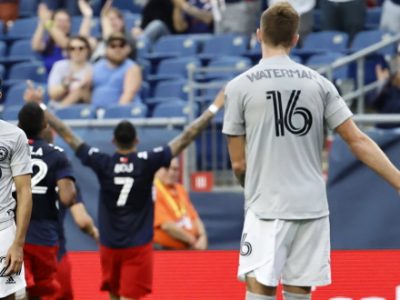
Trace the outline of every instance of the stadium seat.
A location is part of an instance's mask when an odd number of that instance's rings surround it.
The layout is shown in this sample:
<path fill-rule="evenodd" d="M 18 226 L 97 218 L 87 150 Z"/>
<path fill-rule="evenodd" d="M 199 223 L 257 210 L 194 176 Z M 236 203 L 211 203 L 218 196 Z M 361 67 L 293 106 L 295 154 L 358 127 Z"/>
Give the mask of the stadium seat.
<path fill-rule="evenodd" d="M 260 42 L 256 42 L 250 49 L 246 50 L 242 55 L 251 59 L 253 63 L 254 64 L 258 63 L 262 56 L 262 51 Z"/>
<path fill-rule="evenodd" d="M 221 81 L 217 80 L 215 81 L 211 81 L 206 84 L 209 84 L 213 86 L 211 87 L 205 87 L 201 90 L 200 91 L 200 96 L 196 97 L 196 101 L 200 103 L 207 104 L 213 100 L 221 89 L 226 83 L 226 81 Z"/>
<path fill-rule="evenodd" d="M 121 106 L 122 105 L 118 105 L 106 108 L 105 112 L 103 117 L 106 119 L 117 118 L 146 118 L 147 116 L 148 109 L 146 105 L 140 102 L 134 102 L 133 104 Z"/>
<path fill-rule="evenodd" d="M 249 41 L 248 37 L 229 34 L 227 35 L 217 35 L 210 38 L 204 41 L 203 45 L 202 50 L 198 56 L 203 60 L 209 60 L 217 56 L 222 56 L 229 55 L 233 56 L 236 55 L 240 55 L 246 52 Z"/>
<path fill-rule="evenodd" d="M 198 48 L 198 41 L 194 40 L 191 36 L 180 35 L 176 36 L 177 35 L 166 36 L 162 37 L 157 41 L 153 47 L 152 52 L 144 56 L 146 59 L 155 60 L 159 60 L 167 58 L 175 57 L 190 56 L 196 55 Z"/>
<path fill-rule="evenodd" d="M 161 103 L 156 106 L 153 111 L 152 116 L 153 117 L 183 117 L 188 118 L 191 111 L 191 109 L 187 102 L 182 100 L 177 100 L 173 101 L 170 101 L 166 103 Z M 194 107 L 193 115 L 197 117 L 197 107 Z"/>
<path fill-rule="evenodd" d="M 130 31 L 133 27 L 138 26 L 140 26 L 141 20 L 141 14 L 139 13 L 133 13 L 129 11 L 124 11 L 124 15 L 125 29 L 126 31 Z"/>
<path fill-rule="evenodd" d="M 20 81 L 31 80 L 35 82 L 46 83 L 47 79 L 46 73 L 46 69 L 41 61 L 33 61 L 31 62 L 24 62 L 12 65 L 9 71 L 7 82 L 8 84 L 15 83 Z"/>
<path fill-rule="evenodd" d="M 188 78 L 188 70 L 196 67 L 200 67 L 201 65 L 200 61 L 195 57 L 183 57 L 179 58 L 174 58 L 162 60 L 158 66 L 156 74 L 148 76 L 147 81 L 154 82 L 162 80 L 168 80 L 183 79 Z"/>
<path fill-rule="evenodd" d="M 136 1 L 128 0 L 114 0 L 113 3 L 113 7 L 115 7 L 123 11 L 126 10 L 127 10 L 133 13 L 141 13 L 142 9 L 142 6 L 138 5 Z"/>
<path fill-rule="evenodd" d="M 5 106 L 3 111 L 2 114 L 2 119 L 8 121 L 14 121 L 18 120 L 18 114 L 22 106 L 20 105 L 13 105 L 11 106 Z"/>
<path fill-rule="evenodd" d="M 153 97 L 159 98 L 161 97 L 166 98 L 171 97 L 175 97 L 183 99 L 183 100 L 187 100 L 188 96 L 189 89 L 188 84 L 186 80 L 169 80 L 167 81 L 162 81 L 157 84 L 154 90 Z M 147 99 L 146 103 L 151 103 L 151 98 Z"/>
<path fill-rule="evenodd" d="M 4 94 L 4 104 L 8 106 L 9 105 L 13 106 L 14 105 L 19 105 L 23 106 L 24 102 L 23 96 L 27 86 L 26 82 L 20 82 L 10 86 Z M 32 84 L 36 87 L 41 86 L 44 92 L 44 102 L 48 102 L 48 96 L 46 86 L 46 84 L 33 82 L 35 83 Z"/>
<path fill-rule="evenodd" d="M 18 40 L 14 41 L 9 49 L 7 57 L 3 57 L 3 54 L 0 59 L 0 63 L 3 64 L 7 65 L 14 64 L 19 62 L 28 61 L 39 60 L 41 59 L 38 53 L 32 50 L 31 45 L 31 40 L 29 39 L 25 39 L 21 40 Z"/>
<path fill-rule="evenodd" d="M 210 70 L 209 72 L 205 72 L 196 77 L 200 80 L 226 80 L 231 79 L 237 75 L 245 71 L 251 67 L 252 63 L 250 59 L 245 57 L 239 56 L 220 56 L 211 60 L 207 66 Z M 219 69 L 227 69 L 225 70 L 217 70 Z M 212 71 L 213 68 L 216 71 Z"/>
<path fill-rule="evenodd" d="M 0 65 L 0 79 L 4 80 L 2 79 L 4 79 L 6 69 L 5 69 L 4 65 Z"/>
<path fill-rule="evenodd" d="M 378 6 L 374 6 L 376 7 L 371 7 L 367 9 L 366 14 L 366 18 L 364 28 L 367 30 L 372 30 L 377 29 L 379 28 L 382 12 L 382 7 Z"/>
<path fill-rule="evenodd" d="M 139 59 L 143 59 L 150 51 L 151 47 L 151 43 L 145 38 L 141 38 L 136 41 L 136 45 L 137 57 Z"/>
<path fill-rule="evenodd" d="M 313 32 L 307 35 L 304 40 L 302 48 L 293 48 L 292 54 L 299 55 L 305 59 L 307 59 L 310 55 L 320 53 L 324 53 L 328 51 L 339 52 L 346 52 L 348 47 L 349 37 L 347 33 L 336 31 L 323 31 L 319 32 Z"/>
<path fill-rule="evenodd" d="M 15 20 L 11 27 L 9 29 L 5 38 L 9 40 L 24 39 L 31 39 L 35 31 L 37 25 L 38 19 L 37 17 L 32 17 L 24 19 L 19 19 Z"/>
<path fill-rule="evenodd" d="M 391 37 L 390 33 L 379 30 L 371 30 L 367 31 L 362 31 L 356 34 L 349 50 L 350 52 L 354 52 L 359 51 L 367 47 L 384 40 Z M 391 55 L 395 54 L 396 50 L 395 45 L 390 45 L 386 47 L 381 49 L 376 53 L 383 55 Z"/>
<path fill-rule="evenodd" d="M 62 108 L 55 110 L 55 114 L 61 119 L 94 119 L 96 118 L 96 114 L 94 109 L 92 108 L 90 104 L 76 104 L 69 107 Z"/>
<path fill-rule="evenodd" d="M 24 18 L 29 17 L 36 16 L 37 12 L 38 1 L 36 0 L 19 0 L 19 18 Z"/>
<path fill-rule="evenodd" d="M 321 54 L 317 54 L 313 55 L 309 58 L 306 65 L 316 70 L 324 66 L 328 65 L 345 56 L 344 54 L 335 52 L 326 52 L 328 53 Z M 348 65 L 345 65 L 345 66 L 338 68 L 333 71 L 333 79 L 335 80 L 342 79 L 346 79 L 349 77 L 348 70 Z"/>
<path fill-rule="evenodd" d="M 7 44 L 3 41 L 0 41 L 0 56 L 3 57 L 6 55 L 7 48 Z"/>

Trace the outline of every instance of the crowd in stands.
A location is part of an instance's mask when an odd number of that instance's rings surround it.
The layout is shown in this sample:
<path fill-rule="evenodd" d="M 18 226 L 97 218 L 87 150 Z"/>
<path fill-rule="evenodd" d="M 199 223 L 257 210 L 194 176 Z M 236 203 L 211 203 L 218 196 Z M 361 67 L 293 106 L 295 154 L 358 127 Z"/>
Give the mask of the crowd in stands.
<path fill-rule="evenodd" d="M 223 82 L 255 64 L 260 58 L 260 46 L 254 36 L 260 14 L 265 7 L 281 0 L 219 0 L 215 1 L 193 0 L 150 0 L 143 2 L 110 0 L 47 1 L 0 1 L 0 17 L 3 21 L 0 34 L 0 75 L 4 81 L 5 91 L 3 118 L 13 119 L 21 100 L 7 97 L 7 91 L 13 91 L 13 97 L 22 98 L 23 81 L 30 80 L 42 86 L 52 108 L 59 110 L 78 105 L 82 108 L 95 111 L 128 105 L 132 110 L 131 117 L 153 117 L 158 105 L 169 103 L 176 108 L 177 116 L 187 116 L 189 69 L 203 66 L 232 68 L 233 72 L 196 73 L 194 79 L 203 82 Z M 358 0 L 310 0 L 306 1 L 288 0 L 301 16 L 299 47 L 292 52 L 293 59 L 316 68 L 384 39 L 389 34 L 396 34 L 400 28 L 400 1 Z M 216 88 L 193 92 L 197 105 L 208 104 L 216 92 Z M 350 78 L 356 79 L 349 66 L 334 71 L 334 80 Z M 387 63 L 396 52 L 393 47 L 380 53 Z M 382 75 L 369 72 L 368 77 L 384 80 Z M 380 63 L 385 70 L 389 64 L 381 64 L 381 60 L 373 63 L 372 70 Z M 99 117 L 105 114 L 94 113 L 89 116 Z M 371 107 L 384 113 L 377 105 Z"/>

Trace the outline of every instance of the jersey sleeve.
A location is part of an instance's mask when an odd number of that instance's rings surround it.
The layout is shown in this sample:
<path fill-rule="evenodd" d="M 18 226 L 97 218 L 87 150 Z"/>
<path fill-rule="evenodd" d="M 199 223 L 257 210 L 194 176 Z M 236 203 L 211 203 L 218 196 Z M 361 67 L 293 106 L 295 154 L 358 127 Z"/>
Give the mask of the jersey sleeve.
<path fill-rule="evenodd" d="M 227 135 L 245 135 L 245 125 L 244 114 L 243 99 L 241 99 L 241 94 L 238 89 L 238 85 L 236 81 L 232 81 L 226 86 L 225 93 L 224 112 L 224 116 L 223 127 L 222 132 Z"/>
<path fill-rule="evenodd" d="M 340 95 L 336 88 L 331 82 L 324 78 L 325 82 L 326 90 L 325 107 L 324 116 L 330 129 L 334 129 L 340 125 L 345 121 L 350 118 L 353 114 L 352 113 L 343 99 Z"/>
<path fill-rule="evenodd" d="M 107 154 L 101 152 L 98 148 L 92 147 L 86 144 L 82 144 L 77 150 L 76 152 L 76 156 L 81 160 L 82 164 L 89 167 L 97 173 L 100 173 L 108 162 L 110 158 Z"/>
<path fill-rule="evenodd" d="M 157 147 L 150 151 L 140 152 L 138 154 L 138 158 L 144 159 L 148 161 L 148 165 L 149 169 L 152 173 L 154 173 L 159 169 L 162 167 L 168 167 L 172 158 L 172 155 L 171 150 L 169 146 L 164 146 L 162 147 Z"/>
<path fill-rule="evenodd" d="M 32 173 L 32 169 L 30 152 L 29 147 L 28 141 L 25 134 L 21 131 L 19 131 L 16 140 L 15 147 L 12 152 L 10 165 L 12 174 L 13 177 L 21 175 L 30 174 Z"/>
<path fill-rule="evenodd" d="M 61 180 L 59 179 L 69 178 L 73 180 L 75 180 L 75 178 L 73 174 L 73 169 L 71 164 L 64 152 L 59 152 L 59 155 L 57 167 L 55 174 L 55 177 L 56 181 Z"/>

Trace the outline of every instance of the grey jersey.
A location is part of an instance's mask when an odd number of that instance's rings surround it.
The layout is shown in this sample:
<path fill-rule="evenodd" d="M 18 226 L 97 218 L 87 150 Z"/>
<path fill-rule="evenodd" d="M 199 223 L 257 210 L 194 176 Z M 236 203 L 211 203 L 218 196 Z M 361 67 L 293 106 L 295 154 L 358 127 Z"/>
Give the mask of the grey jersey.
<path fill-rule="evenodd" d="M 267 59 L 262 59 L 259 64 L 230 81 L 225 90 L 225 111 L 223 133 L 229 135 L 246 135 L 245 207 L 250 209 L 261 219 L 307 219 L 318 218 L 329 214 L 325 184 L 322 174 L 322 152 L 324 137 L 323 131 L 324 120 L 332 130 L 353 115 L 332 83 L 316 72 L 300 64 L 295 63 L 287 56 L 277 56 Z"/>
<path fill-rule="evenodd" d="M 20 175 L 28 174 L 32 173 L 30 153 L 28 142 L 25 133 L 16 126 L 1 120 L 0 121 L 0 230 L 7 228 L 12 225 L 12 221 L 14 217 L 14 211 L 16 206 L 16 202 L 12 195 L 13 177 Z"/>

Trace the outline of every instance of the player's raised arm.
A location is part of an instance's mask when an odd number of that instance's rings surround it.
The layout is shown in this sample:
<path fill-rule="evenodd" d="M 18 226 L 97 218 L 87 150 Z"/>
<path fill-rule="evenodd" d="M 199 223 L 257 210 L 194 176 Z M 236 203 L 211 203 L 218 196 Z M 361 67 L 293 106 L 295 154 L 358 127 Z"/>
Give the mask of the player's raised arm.
<path fill-rule="evenodd" d="M 182 133 L 169 142 L 169 146 L 171 150 L 172 155 L 176 156 L 182 152 L 199 134 L 209 123 L 219 109 L 223 106 L 224 102 L 224 93 L 222 89 L 216 97 L 213 103 L 209 107 L 208 109 L 204 111 L 201 115 L 186 127 Z"/>
<path fill-rule="evenodd" d="M 40 104 L 42 109 L 45 111 L 45 116 L 49 124 L 64 140 L 75 152 L 83 142 L 79 137 L 75 135 L 68 125 L 67 125 L 52 113 L 46 109 L 46 106 L 42 103 L 43 97 L 43 91 L 40 87 L 36 88 L 33 85 L 32 81 L 27 81 L 27 89 L 24 94 L 24 100 L 27 102 L 36 102 Z"/>

